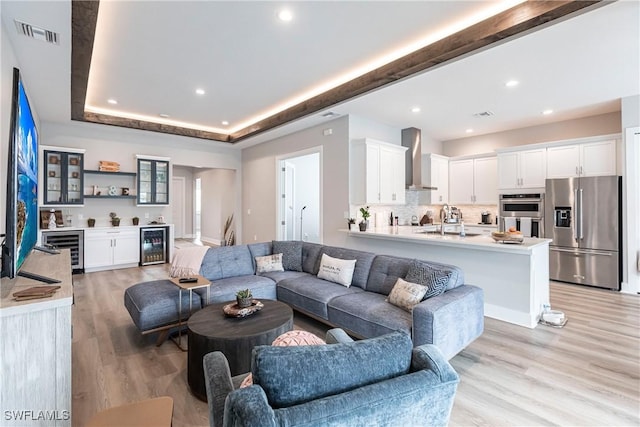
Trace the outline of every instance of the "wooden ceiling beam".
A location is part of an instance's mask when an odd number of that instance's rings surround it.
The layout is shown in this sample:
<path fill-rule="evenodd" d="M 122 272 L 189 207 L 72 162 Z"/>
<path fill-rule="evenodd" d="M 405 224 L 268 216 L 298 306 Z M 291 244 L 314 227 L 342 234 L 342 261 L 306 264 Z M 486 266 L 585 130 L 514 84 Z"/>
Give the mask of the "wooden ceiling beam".
<path fill-rule="evenodd" d="M 607 0 L 529 0 L 389 63 L 363 75 L 273 115 L 229 135 L 195 130 L 186 128 L 85 112 L 84 107 L 99 5 L 99 1 L 72 1 L 72 89 L 71 93 L 72 119 L 212 140 L 234 143 L 336 105 L 447 63 L 539 29 L 613 1 Z"/>

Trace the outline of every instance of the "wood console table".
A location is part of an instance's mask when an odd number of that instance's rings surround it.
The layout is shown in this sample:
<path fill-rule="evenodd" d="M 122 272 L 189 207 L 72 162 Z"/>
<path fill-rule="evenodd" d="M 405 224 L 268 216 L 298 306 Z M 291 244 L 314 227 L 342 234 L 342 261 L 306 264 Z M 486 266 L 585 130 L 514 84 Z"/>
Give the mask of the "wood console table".
<path fill-rule="evenodd" d="M 32 287 L 45 284 L 21 277 L 10 280 L 3 278 L 0 285 L 0 412 L 2 426 L 71 426 L 72 388 L 71 376 L 72 334 L 71 308 L 73 301 L 73 294 L 70 250 L 66 249 L 56 256 L 36 251 L 31 253 L 23 266 L 23 270 L 61 280 L 60 287 L 52 297 L 22 301 L 13 301 L 12 293 Z"/>

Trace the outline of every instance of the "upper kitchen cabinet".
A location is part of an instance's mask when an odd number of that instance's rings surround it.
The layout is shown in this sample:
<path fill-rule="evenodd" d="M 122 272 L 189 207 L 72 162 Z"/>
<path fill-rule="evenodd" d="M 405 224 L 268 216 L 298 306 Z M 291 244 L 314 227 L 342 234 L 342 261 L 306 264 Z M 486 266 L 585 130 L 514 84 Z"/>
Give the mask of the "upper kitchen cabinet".
<path fill-rule="evenodd" d="M 498 189 L 515 189 L 538 188 L 545 186 L 546 172 L 546 148 L 500 153 L 497 155 L 498 163 Z"/>
<path fill-rule="evenodd" d="M 367 138 L 353 141 L 350 148 L 350 203 L 355 204 L 405 204 L 405 157 L 406 147 L 405 147 Z"/>
<path fill-rule="evenodd" d="M 547 148 L 547 178 L 561 178 L 583 176 L 591 176 L 616 175 L 616 140 L 601 141 L 584 143 L 551 147 Z"/>
<path fill-rule="evenodd" d="M 424 187 L 429 187 L 428 196 L 426 202 L 428 204 L 444 204 L 449 202 L 449 158 L 435 154 L 430 153 L 422 155 L 422 183 Z"/>
<path fill-rule="evenodd" d="M 498 204 L 497 177 L 497 161 L 496 157 L 481 157 L 472 159 L 452 160 L 449 161 L 449 204 Z"/>
<path fill-rule="evenodd" d="M 84 204 L 83 187 L 84 183 L 83 178 L 83 168 L 84 156 L 83 152 L 78 152 L 44 149 L 43 154 L 44 159 L 43 178 L 45 191 L 43 191 L 43 205 L 47 206 L 74 205 L 80 205 Z"/>
<path fill-rule="evenodd" d="M 137 205 L 169 205 L 169 158 L 154 158 L 138 156 L 137 191 Z"/>

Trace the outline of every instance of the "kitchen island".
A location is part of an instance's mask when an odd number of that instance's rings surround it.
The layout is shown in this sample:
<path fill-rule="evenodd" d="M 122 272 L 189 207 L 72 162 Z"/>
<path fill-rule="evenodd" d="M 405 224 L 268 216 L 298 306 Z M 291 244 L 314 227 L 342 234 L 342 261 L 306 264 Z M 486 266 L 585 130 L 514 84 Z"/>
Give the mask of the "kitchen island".
<path fill-rule="evenodd" d="M 377 253 L 440 262 L 458 266 L 463 270 L 466 283 L 478 286 L 484 290 L 485 306 L 485 316 L 531 328 L 537 325 L 543 304 L 549 304 L 549 245 L 551 239 L 525 238 L 523 244 L 508 244 L 495 242 L 489 234 L 468 235 L 462 238 L 456 233 L 458 228 L 448 226 L 449 232 L 445 235 L 435 232 L 436 227 L 425 228 L 421 227 L 400 226 L 375 228 L 365 232 L 345 230 L 349 237 L 346 242 L 348 247 Z"/>

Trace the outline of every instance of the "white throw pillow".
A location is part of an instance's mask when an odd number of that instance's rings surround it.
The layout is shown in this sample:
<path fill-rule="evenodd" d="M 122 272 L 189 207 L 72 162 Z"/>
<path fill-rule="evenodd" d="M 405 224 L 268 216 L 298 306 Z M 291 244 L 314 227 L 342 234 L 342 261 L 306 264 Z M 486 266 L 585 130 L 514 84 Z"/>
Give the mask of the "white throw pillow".
<path fill-rule="evenodd" d="M 331 257 L 323 253 L 320 266 L 317 276 L 319 278 L 340 284 L 349 287 L 351 284 L 352 278 L 355 268 L 356 260 L 345 260 Z"/>
<path fill-rule="evenodd" d="M 283 253 L 277 253 L 279 254 L 267 255 L 268 256 L 255 257 L 256 263 L 256 274 L 279 271 L 284 271 L 282 261 Z"/>
<path fill-rule="evenodd" d="M 398 278 L 387 299 L 388 302 L 405 310 L 411 312 L 414 306 L 420 302 L 428 290 L 428 287 L 420 284 L 408 282 L 400 278 Z"/>

